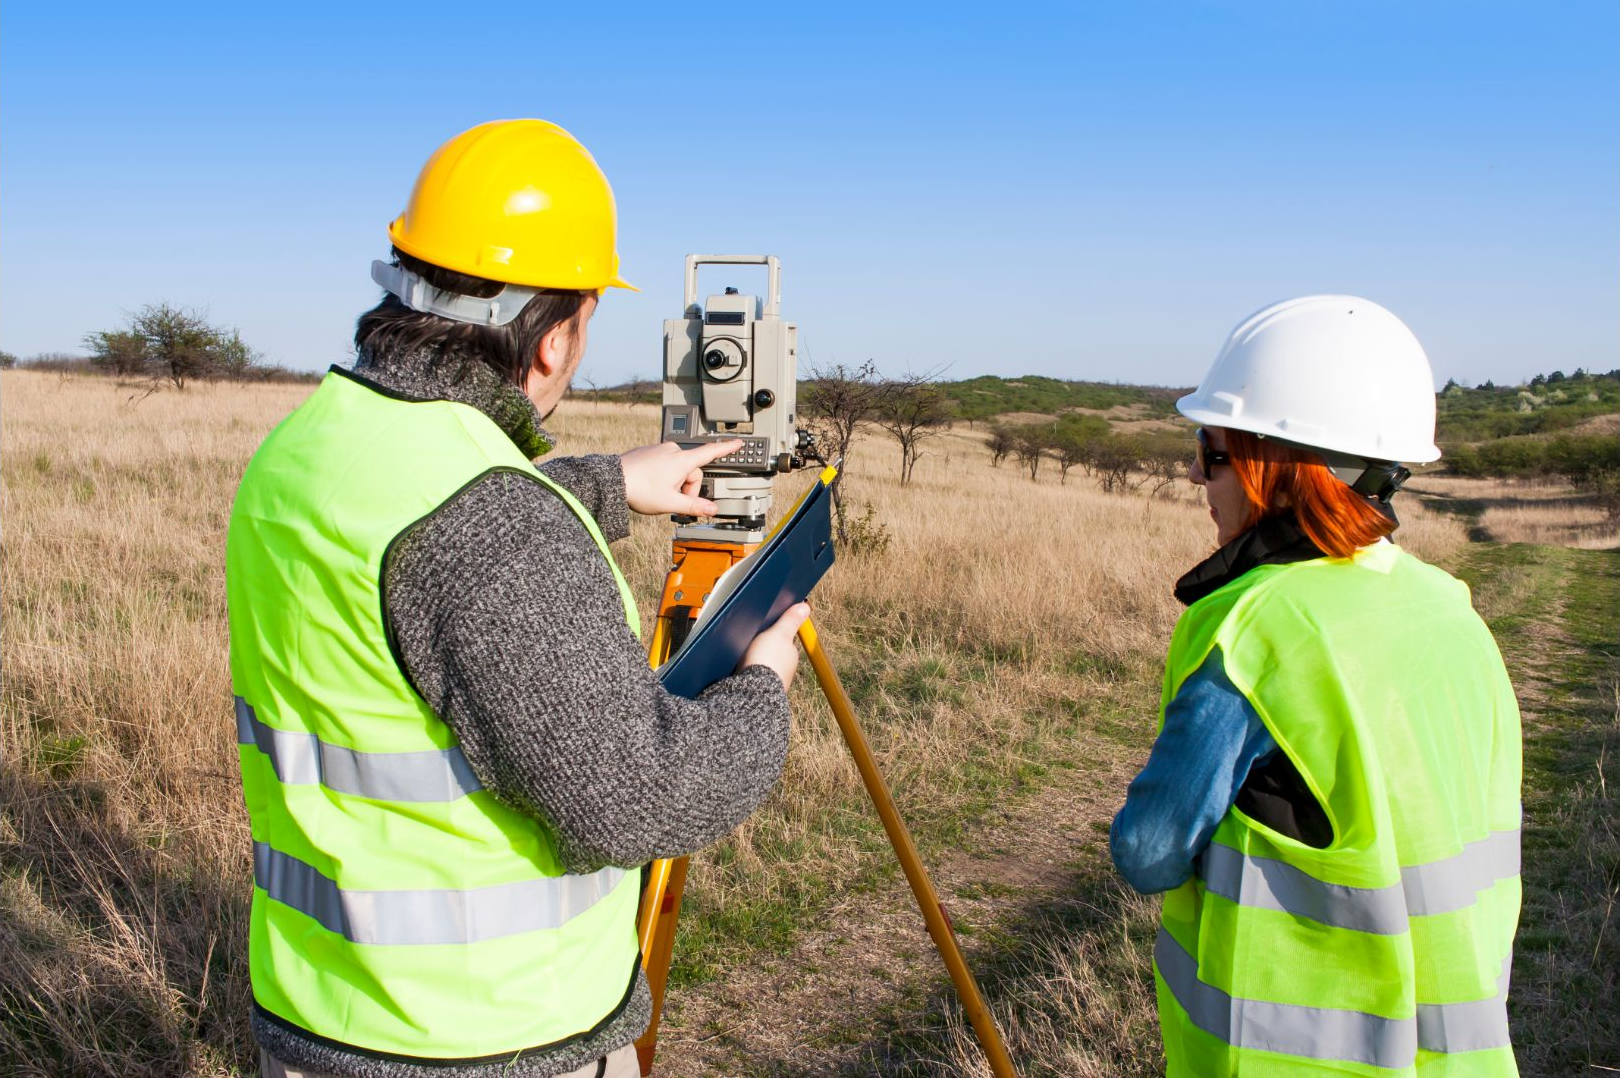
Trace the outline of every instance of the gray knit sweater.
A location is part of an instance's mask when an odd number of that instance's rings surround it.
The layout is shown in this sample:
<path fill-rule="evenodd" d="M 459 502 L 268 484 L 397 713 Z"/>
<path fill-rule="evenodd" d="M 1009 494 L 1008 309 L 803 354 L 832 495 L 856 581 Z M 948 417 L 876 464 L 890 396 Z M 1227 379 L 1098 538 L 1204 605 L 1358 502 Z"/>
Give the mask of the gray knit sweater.
<path fill-rule="evenodd" d="M 787 747 L 789 717 L 786 694 L 777 674 L 763 666 L 748 667 L 691 701 L 664 693 L 648 666 L 644 648 L 627 625 L 617 584 L 584 526 L 562 500 L 538 482 L 507 472 L 488 475 L 459 493 L 395 542 L 383 568 L 385 616 L 407 676 L 431 708 L 453 729 L 476 776 L 495 797 L 550 827 L 569 872 L 586 873 L 607 865 L 630 867 L 696 850 L 727 834 L 763 800 L 780 774 Z M 573 1070 L 638 1037 L 651 1017 L 645 977 L 627 973 L 627 996 L 619 1012 L 593 1033 L 501 1064 L 447 1068 L 404 1064 L 334 1047 L 255 1008 L 252 1027 L 262 1047 L 292 1067 L 332 1075 L 427 1076 L 546 1076 Z M 418 353 L 404 357 L 361 356 L 353 374 L 394 397 L 463 402 L 489 415 L 526 455 L 537 457 L 552 449 L 536 409 L 525 395 L 480 362 L 437 363 Z M 577 496 L 610 542 L 628 535 L 629 515 L 618 457 L 594 455 L 548 461 L 541 469 Z"/>

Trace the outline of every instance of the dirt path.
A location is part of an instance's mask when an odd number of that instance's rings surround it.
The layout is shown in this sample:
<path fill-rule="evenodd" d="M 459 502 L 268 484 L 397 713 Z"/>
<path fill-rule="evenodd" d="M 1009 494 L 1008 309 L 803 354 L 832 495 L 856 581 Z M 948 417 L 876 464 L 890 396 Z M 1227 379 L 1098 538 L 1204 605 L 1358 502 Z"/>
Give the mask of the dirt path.
<path fill-rule="evenodd" d="M 896 1071 L 933 1071 L 925 1063 L 888 1060 L 893 1033 L 920 1026 L 954 994 L 904 878 L 896 872 L 894 881 L 877 891 L 850 894 L 800 934 L 792 955 L 735 971 L 671 996 L 660 1039 L 657 1072 L 661 1075 L 866 1075 Z M 1072 888 L 1079 866 L 1106 859 L 1106 828 L 1138 763 L 1119 753 L 1112 762 L 1054 770 L 1044 788 L 975 822 L 954 854 L 932 861 L 929 870 L 972 966 L 995 947 L 997 927 L 1033 905 L 1056 899 Z"/>
<path fill-rule="evenodd" d="M 1543 716 L 1549 697 L 1566 678 L 1569 653 L 1575 645 L 1567 625 L 1575 565 L 1558 559 L 1532 566 L 1515 563 L 1503 554 L 1509 549 L 1494 545 L 1472 548 L 1473 561 L 1494 577 L 1490 591 L 1474 597 L 1476 606 L 1488 621 L 1533 604 L 1536 609 L 1534 632 L 1499 631 L 1495 637 L 1512 674 L 1515 692 L 1520 704 L 1523 729 L 1527 737 L 1545 731 Z"/>

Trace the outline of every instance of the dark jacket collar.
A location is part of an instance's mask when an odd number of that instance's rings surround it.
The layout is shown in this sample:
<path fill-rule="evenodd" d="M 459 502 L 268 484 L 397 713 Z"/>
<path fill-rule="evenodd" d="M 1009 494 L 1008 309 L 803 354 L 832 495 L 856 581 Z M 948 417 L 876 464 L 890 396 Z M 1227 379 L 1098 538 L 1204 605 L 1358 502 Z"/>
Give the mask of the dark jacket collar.
<path fill-rule="evenodd" d="M 1176 598 L 1185 605 L 1190 605 L 1260 565 L 1293 563 L 1323 557 L 1325 553 L 1307 537 L 1292 514 L 1265 519 L 1218 550 L 1179 579 L 1174 590 Z"/>
<path fill-rule="evenodd" d="M 388 396 L 409 401 L 450 401 L 476 408 L 498 425 L 527 457 L 536 458 L 552 450 L 555 442 L 542 426 L 543 418 L 522 389 L 505 382 L 492 368 L 474 358 L 442 357 L 432 351 L 379 355 L 368 350 L 359 353 L 352 373 L 335 367 L 335 371 L 353 378 Z"/>

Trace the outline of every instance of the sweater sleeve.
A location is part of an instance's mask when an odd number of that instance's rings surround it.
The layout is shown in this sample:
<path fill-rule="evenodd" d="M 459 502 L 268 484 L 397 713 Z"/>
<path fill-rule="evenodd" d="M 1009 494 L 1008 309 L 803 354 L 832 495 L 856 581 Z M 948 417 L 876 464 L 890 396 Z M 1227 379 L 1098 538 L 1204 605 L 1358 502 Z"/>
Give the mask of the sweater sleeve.
<path fill-rule="evenodd" d="M 1227 678 L 1218 650 L 1185 682 L 1165 710 L 1165 720 L 1145 766 L 1129 786 L 1125 804 L 1115 817 L 1110 834 L 1110 852 L 1116 868 L 1138 892 L 1157 894 L 1188 881 L 1196 860 L 1235 801 L 1252 767 L 1279 749 L 1252 706 Z"/>
<path fill-rule="evenodd" d="M 608 865 L 630 867 L 695 850 L 728 833 L 764 799 L 780 774 L 787 748 L 789 717 L 786 693 L 776 673 L 762 666 L 750 667 L 714 685 L 693 701 L 664 692 L 626 621 L 621 599 L 606 562 L 576 516 L 544 485 L 516 474 L 496 472 L 471 486 L 396 542 L 384 572 L 385 617 L 404 671 L 431 708 L 455 731 L 475 775 L 496 798 L 551 827 L 570 872 L 586 872 Z"/>
<path fill-rule="evenodd" d="M 578 499 L 595 520 L 605 539 L 611 543 L 627 537 L 631 531 L 622 464 L 619 456 L 608 454 L 594 454 L 578 457 L 566 457 L 549 460 L 537 466 L 547 477 L 565 488 Z"/>

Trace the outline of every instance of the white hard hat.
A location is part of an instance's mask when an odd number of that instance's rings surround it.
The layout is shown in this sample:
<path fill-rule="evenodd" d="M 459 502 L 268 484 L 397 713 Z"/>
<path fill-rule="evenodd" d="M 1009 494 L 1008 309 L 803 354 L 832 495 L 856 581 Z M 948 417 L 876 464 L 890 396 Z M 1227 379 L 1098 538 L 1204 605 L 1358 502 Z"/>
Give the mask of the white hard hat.
<path fill-rule="evenodd" d="M 1234 329 L 1197 390 L 1177 401 L 1178 411 L 1199 424 L 1251 432 L 1293 445 L 1330 452 L 1330 465 L 1341 453 L 1368 461 L 1422 463 L 1438 460 L 1440 452 L 1434 442 L 1436 406 L 1432 372 L 1426 356 L 1412 332 L 1395 315 L 1373 302 L 1353 296 L 1319 294 L 1275 303 L 1247 318 Z"/>

